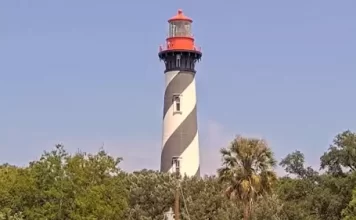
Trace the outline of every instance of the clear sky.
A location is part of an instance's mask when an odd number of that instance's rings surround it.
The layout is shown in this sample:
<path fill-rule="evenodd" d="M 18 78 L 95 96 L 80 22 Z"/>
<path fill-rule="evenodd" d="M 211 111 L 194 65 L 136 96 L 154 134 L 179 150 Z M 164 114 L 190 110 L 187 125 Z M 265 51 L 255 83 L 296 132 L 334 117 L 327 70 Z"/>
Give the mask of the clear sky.
<path fill-rule="evenodd" d="M 71 153 L 78 149 L 95 153 L 102 145 L 111 155 L 124 157 L 123 168 L 128 171 L 146 168 L 159 170 L 164 83 L 163 64 L 159 62 L 157 55 L 159 45 L 164 42 L 167 31 L 167 19 L 176 14 L 178 8 L 182 8 L 185 14 L 193 18 L 193 29 L 197 42 L 203 48 L 203 60 L 198 66 L 197 84 L 202 173 L 214 173 L 220 162 L 219 148 L 224 147 L 237 134 L 266 138 L 278 159 L 297 149 L 305 153 L 309 165 L 318 166 L 320 156 L 327 148 L 336 134 L 346 129 L 356 130 L 356 0 L 311 0 L 288 1 L 284 0 L 226 1 L 187 0 L 173 1 L 62 0 L 58 1 L 38 0 L 34 1 L 0 0 L 0 163 L 6 162 L 22 165 L 38 158 L 44 150 L 50 150 L 58 143 L 63 143 Z"/>

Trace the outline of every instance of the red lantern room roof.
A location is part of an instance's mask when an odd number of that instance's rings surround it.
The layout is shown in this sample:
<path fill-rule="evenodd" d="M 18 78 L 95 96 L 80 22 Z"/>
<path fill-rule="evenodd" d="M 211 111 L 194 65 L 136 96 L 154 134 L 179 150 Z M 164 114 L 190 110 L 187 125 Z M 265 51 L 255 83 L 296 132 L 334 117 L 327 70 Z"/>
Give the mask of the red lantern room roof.
<path fill-rule="evenodd" d="M 168 20 L 168 22 L 175 21 L 186 21 L 193 22 L 192 19 L 184 15 L 182 10 L 180 8 L 178 11 L 178 14 Z"/>

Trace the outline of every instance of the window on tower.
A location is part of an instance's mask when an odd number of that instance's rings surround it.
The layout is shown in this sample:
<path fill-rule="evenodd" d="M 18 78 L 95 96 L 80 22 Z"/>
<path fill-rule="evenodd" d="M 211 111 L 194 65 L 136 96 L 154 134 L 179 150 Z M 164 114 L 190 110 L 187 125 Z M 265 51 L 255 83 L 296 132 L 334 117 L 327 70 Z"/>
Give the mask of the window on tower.
<path fill-rule="evenodd" d="M 180 67 L 181 61 L 181 55 L 177 54 L 179 55 L 176 55 L 176 67 Z"/>
<path fill-rule="evenodd" d="M 172 171 L 178 173 L 180 173 L 181 164 L 180 163 L 180 158 L 176 156 L 175 155 L 172 159 Z"/>
<path fill-rule="evenodd" d="M 176 168 L 175 172 L 178 173 L 180 172 L 180 161 L 178 160 L 176 160 L 175 168 Z"/>
<path fill-rule="evenodd" d="M 175 113 L 180 112 L 181 112 L 181 100 L 179 95 L 174 95 L 173 100 L 173 109 Z"/>
<path fill-rule="evenodd" d="M 176 107 L 176 111 L 181 111 L 181 108 L 180 97 L 176 97 L 175 102 Z"/>

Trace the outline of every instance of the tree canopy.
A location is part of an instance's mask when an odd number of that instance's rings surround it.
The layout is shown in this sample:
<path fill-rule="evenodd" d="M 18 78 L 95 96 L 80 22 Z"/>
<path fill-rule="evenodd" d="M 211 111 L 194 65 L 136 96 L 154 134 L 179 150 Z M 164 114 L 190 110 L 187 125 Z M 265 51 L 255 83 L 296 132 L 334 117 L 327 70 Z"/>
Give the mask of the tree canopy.
<path fill-rule="evenodd" d="M 337 135 L 320 159 L 320 168 L 306 166 L 304 154 L 300 151 L 296 150 L 287 155 L 278 163 L 287 172 L 286 176 L 277 176 L 275 170 L 277 163 L 272 150 L 265 140 L 238 136 L 231 141 L 230 145 L 224 147 L 216 154 L 221 156 L 222 162 L 221 167 L 217 169 L 216 175 L 190 178 L 184 176 L 180 181 L 181 197 L 180 202 L 181 220 L 233 220 L 237 219 L 260 220 L 356 220 L 356 134 L 350 131 L 344 131 Z M 39 160 L 31 162 L 23 167 L 7 164 L 0 165 L 0 220 L 117 220 L 162 220 L 165 214 L 174 204 L 174 196 L 177 180 L 173 175 L 152 170 L 144 170 L 127 173 L 120 169 L 121 157 L 113 157 L 102 149 L 93 155 L 79 151 L 71 155 L 62 145 L 56 145 L 52 151 L 43 153 Z"/>

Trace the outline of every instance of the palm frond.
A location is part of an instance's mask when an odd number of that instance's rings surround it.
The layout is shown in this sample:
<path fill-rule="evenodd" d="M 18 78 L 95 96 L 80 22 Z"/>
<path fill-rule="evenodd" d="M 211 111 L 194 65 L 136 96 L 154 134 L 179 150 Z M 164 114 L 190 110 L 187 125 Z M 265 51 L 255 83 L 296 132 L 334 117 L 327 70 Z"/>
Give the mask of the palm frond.
<path fill-rule="evenodd" d="M 272 188 L 272 185 L 275 181 L 276 175 L 273 169 L 276 163 L 271 150 L 264 140 L 255 138 L 245 138 L 237 135 L 227 148 L 222 148 L 220 152 L 222 156 L 222 168 L 218 169 L 219 182 L 227 184 L 225 193 L 229 198 L 248 204 L 254 201 L 265 192 L 269 192 Z"/>

